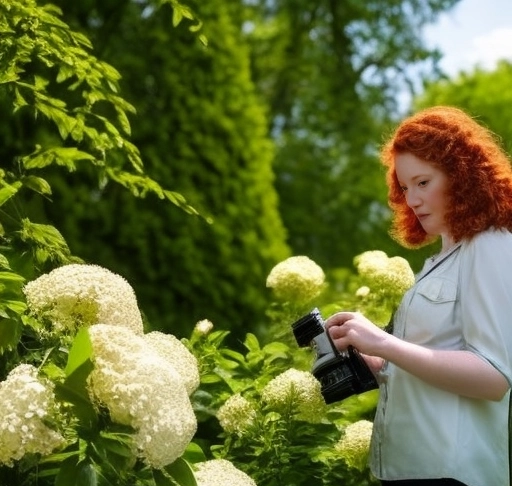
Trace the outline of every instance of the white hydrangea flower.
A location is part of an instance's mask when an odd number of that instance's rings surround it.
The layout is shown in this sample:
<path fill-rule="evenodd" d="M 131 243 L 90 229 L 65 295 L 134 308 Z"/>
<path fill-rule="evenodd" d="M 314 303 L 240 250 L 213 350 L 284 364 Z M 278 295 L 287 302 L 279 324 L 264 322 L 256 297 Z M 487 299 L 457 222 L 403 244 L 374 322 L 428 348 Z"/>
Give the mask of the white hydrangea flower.
<path fill-rule="evenodd" d="M 324 287 L 325 279 L 325 275 L 321 267 L 306 256 L 293 256 L 279 263 L 272 269 L 267 278 L 266 286 L 272 289 L 277 299 L 286 302 L 307 302 L 318 296 Z"/>
<path fill-rule="evenodd" d="M 133 289 L 124 278 L 98 265 L 70 264 L 55 269 L 26 284 L 23 289 L 27 299 L 27 303 L 31 312 L 38 317 L 48 319 L 52 322 L 53 332 L 58 333 L 65 331 L 75 332 L 77 328 L 82 325 L 86 326 L 101 323 L 128 327 L 138 334 L 143 334 L 143 322 Z"/>
<path fill-rule="evenodd" d="M 0 382 L 0 463 L 11 467 L 14 461 L 20 460 L 27 453 L 47 455 L 57 448 L 64 444 L 64 439 L 60 433 L 49 428 L 45 423 L 56 411 L 55 398 L 51 383 L 39 379 L 37 369 L 29 364 L 21 364 L 11 371 L 4 382 Z"/>
<path fill-rule="evenodd" d="M 172 335 L 156 331 L 144 335 L 143 338 L 151 347 L 157 355 L 169 362 L 180 375 L 184 383 L 188 393 L 190 395 L 198 388 L 200 381 L 198 362 L 196 358 L 189 350 L 179 339 Z"/>
<path fill-rule="evenodd" d="M 367 297 L 370 293 L 371 291 L 369 287 L 367 286 L 362 286 L 358 288 L 355 295 L 358 297 L 362 298 Z"/>
<path fill-rule="evenodd" d="M 250 402 L 239 394 L 235 394 L 229 398 L 219 409 L 217 413 L 217 417 L 221 426 L 225 432 L 241 436 L 252 424 L 256 416 L 256 410 Z"/>
<path fill-rule="evenodd" d="M 364 470 L 367 464 L 373 427 L 373 423 L 366 420 L 361 420 L 347 426 L 344 431 L 344 435 L 335 446 L 335 450 L 341 455 L 349 467 L 355 468 L 361 471 Z"/>
<path fill-rule="evenodd" d="M 132 426 L 136 431 L 135 439 L 140 455 L 148 465 L 159 469 L 171 463 L 181 456 L 192 439 L 197 429 L 197 421 L 182 377 L 168 361 L 157 354 L 148 353 L 148 345 L 145 339 L 127 328 L 98 324 L 89 328 L 93 352 L 94 368 L 89 377 L 90 392 L 93 400 L 107 407 L 114 422 Z"/>
<path fill-rule="evenodd" d="M 305 371 L 301 371 L 291 368 L 282 373 L 273 379 L 266 385 L 262 391 L 262 400 L 278 411 L 288 410 L 290 406 L 294 407 L 300 419 L 311 422 L 317 422 L 321 420 L 322 416 L 325 411 L 326 405 L 321 393 L 321 386 L 319 381 L 314 377 L 312 373 Z"/>
<path fill-rule="evenodd" d="M 212 322 L 208 319 L 204 319 L 197 322 L 194 329 L 197 333 L 204 336 L 210 333 L 214 326 Z"/>
<path fill-rule="evenodd" d="M 355 257 L 354 262 L 359 274 L 365 279 L 370 287 L 388 295 L 401 297 L 405 291 L 409 289 L 414 284 L 415 278 L 414 273 L 409 264 L 403 257 L 393 257 L 389 258 L 384 251 L 375 250 L 365 252 Z"/>
<path fill-rule="evenodd" d="M 238 486 L 257 486 L 254 480 L 245 473 L 234 466 L 231 462 L 224 459 L 216 459 L 194 464 L 196 468 L 195 476 L 198 486 L 225 486 L 229 485 Z"/>

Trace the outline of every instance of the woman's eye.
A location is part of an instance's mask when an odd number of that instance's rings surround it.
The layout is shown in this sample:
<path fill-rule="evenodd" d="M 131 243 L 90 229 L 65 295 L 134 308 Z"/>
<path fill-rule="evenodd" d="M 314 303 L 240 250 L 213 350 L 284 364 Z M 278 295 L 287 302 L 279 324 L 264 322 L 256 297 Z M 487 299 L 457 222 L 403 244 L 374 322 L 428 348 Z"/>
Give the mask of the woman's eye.
<path fill-rule="evenodd" d="M 428 181 L 426 180 L 424 181 L 419 182 L 418 186 L 419 185 L 421 187 L 423 187 L 427 185 L 428 183 Z"/>

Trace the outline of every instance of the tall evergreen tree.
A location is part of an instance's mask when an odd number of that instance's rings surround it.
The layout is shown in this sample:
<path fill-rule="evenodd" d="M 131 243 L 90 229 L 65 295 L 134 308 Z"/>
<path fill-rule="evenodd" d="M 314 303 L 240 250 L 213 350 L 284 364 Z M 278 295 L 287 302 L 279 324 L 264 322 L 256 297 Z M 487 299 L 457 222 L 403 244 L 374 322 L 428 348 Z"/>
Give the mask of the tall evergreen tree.
<path fill-rule="evenodd" d="M 91 19 L 74 4 L 72 8 L 75 22 L 82 21 L 82 28 L 95 29 L 103 54 L 121 71 L 123 91 L 137 108 L 137 116 L 132 119 L 134 144 L 140 149 L 148 175 L 183 194 L 203 216 L 194 218 L 182 211 L 151 199 L 134 201 L 109 183 L 94 195 L 71 177 L 61 182 L 57 206 L 74 208 L 65 214 L 53 212 L 51 216 L 59 225 L 74 252 L 86 259 L 106 266 L 126 277 L 132 283 L 152 327 L 169 330 L 178 335 L 187 335 L 197 320 L 207 318 L 222 327 L 245 331 L 262 322 L 266 306 L 265 279 L 272 265 L 288 255 L 283 227 L 278 212 L 272 172 L 273 146 L 267 135 L 267 123 L 250 78 L 248 50 L 244 47 L 238 22 L 239 5 L 218 1 L 197 4 L 195 10 L 203 22 L 203 33 L 208 37 L 208 48 L 201 44 L 197 35 L 185 28 L 172 28 L 173 10 L 164 5 L 157 12 L 141 2 L 118 2 L 119 10 L 108 11 L 98 2 L 95 12 L 105 15 L 99 25 L 90 25 Z M 109 23 L 109 32 L 101 30 Z"/>

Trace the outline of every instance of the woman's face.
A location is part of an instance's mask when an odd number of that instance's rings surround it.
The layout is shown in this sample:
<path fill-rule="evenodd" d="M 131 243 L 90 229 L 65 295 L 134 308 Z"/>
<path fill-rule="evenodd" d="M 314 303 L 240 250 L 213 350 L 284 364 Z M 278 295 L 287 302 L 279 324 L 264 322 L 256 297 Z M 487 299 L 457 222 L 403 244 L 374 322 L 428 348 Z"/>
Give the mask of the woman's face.
<path fill-rule="evenodd" d="M 442 236 L 449 237 L 450 233 L 445 221 L 445 215 L 447 211 L 448 201 L 447 193 L 448 187 L 448 179 L 445 173 L 439 169 L 410 153 L 402 153 L 395 156 L 395 169 L 398 181 L 402 189 L 408 206 L 412 209 L 426 233 L 433 236 Z"/>

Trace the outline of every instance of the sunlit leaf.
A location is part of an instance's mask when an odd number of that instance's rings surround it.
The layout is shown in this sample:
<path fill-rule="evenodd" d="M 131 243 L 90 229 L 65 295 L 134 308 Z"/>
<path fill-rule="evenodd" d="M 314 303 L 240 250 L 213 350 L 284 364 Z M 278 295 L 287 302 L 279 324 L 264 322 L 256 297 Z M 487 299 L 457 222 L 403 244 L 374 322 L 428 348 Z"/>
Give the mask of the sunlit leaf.
<path fill-rule="evenodd" d="M 20 181 L 17 181 L 12 184 L 8 185 L 4 185 L 0 190 L 0 206 L 2 205 L 17 193 L 22 184 L 21 183 Z"/>
<path fill-rule="evenodd" d="M 68 361 L 65 370 L 66 376 L 70 376 L 79 367 L 91 359 L 92 351 L 92 347 L 88 327 L 82 327 L 75 336 L 73 343 L 69 352 Z"/>
<path fill-rule="evenodd" d="M 165 467 L 165 471 L 181 486 L 198 486 L 192 469 L 186 460 L 179 458 L 171 464 Z"/>
<path fill-rule="evenodd" d="M 255 352 L 260 351 L 260 347 L 259 342 L 257 338 L 254 334 L 250 333 L 247 333 L 244 343 L 244 344 L 249 351 L 251 351 Z"/>
<path fill-rule="evenodd" d="M 197 443 L 191 442 L 187 447 L 185 451 L 182 456 L 183 459 L 189 463 L 193 464 L 206 461 L 207 459 L 203 450 Z"/>
<path fill-rule="evenodd" d="M 48 195 L 52 193 L 51 187 L 49 183 L 45 179 L 30 175 L 22 178 L 22 182 L 24 186 L 40 194 L 44 195 Z"/>

